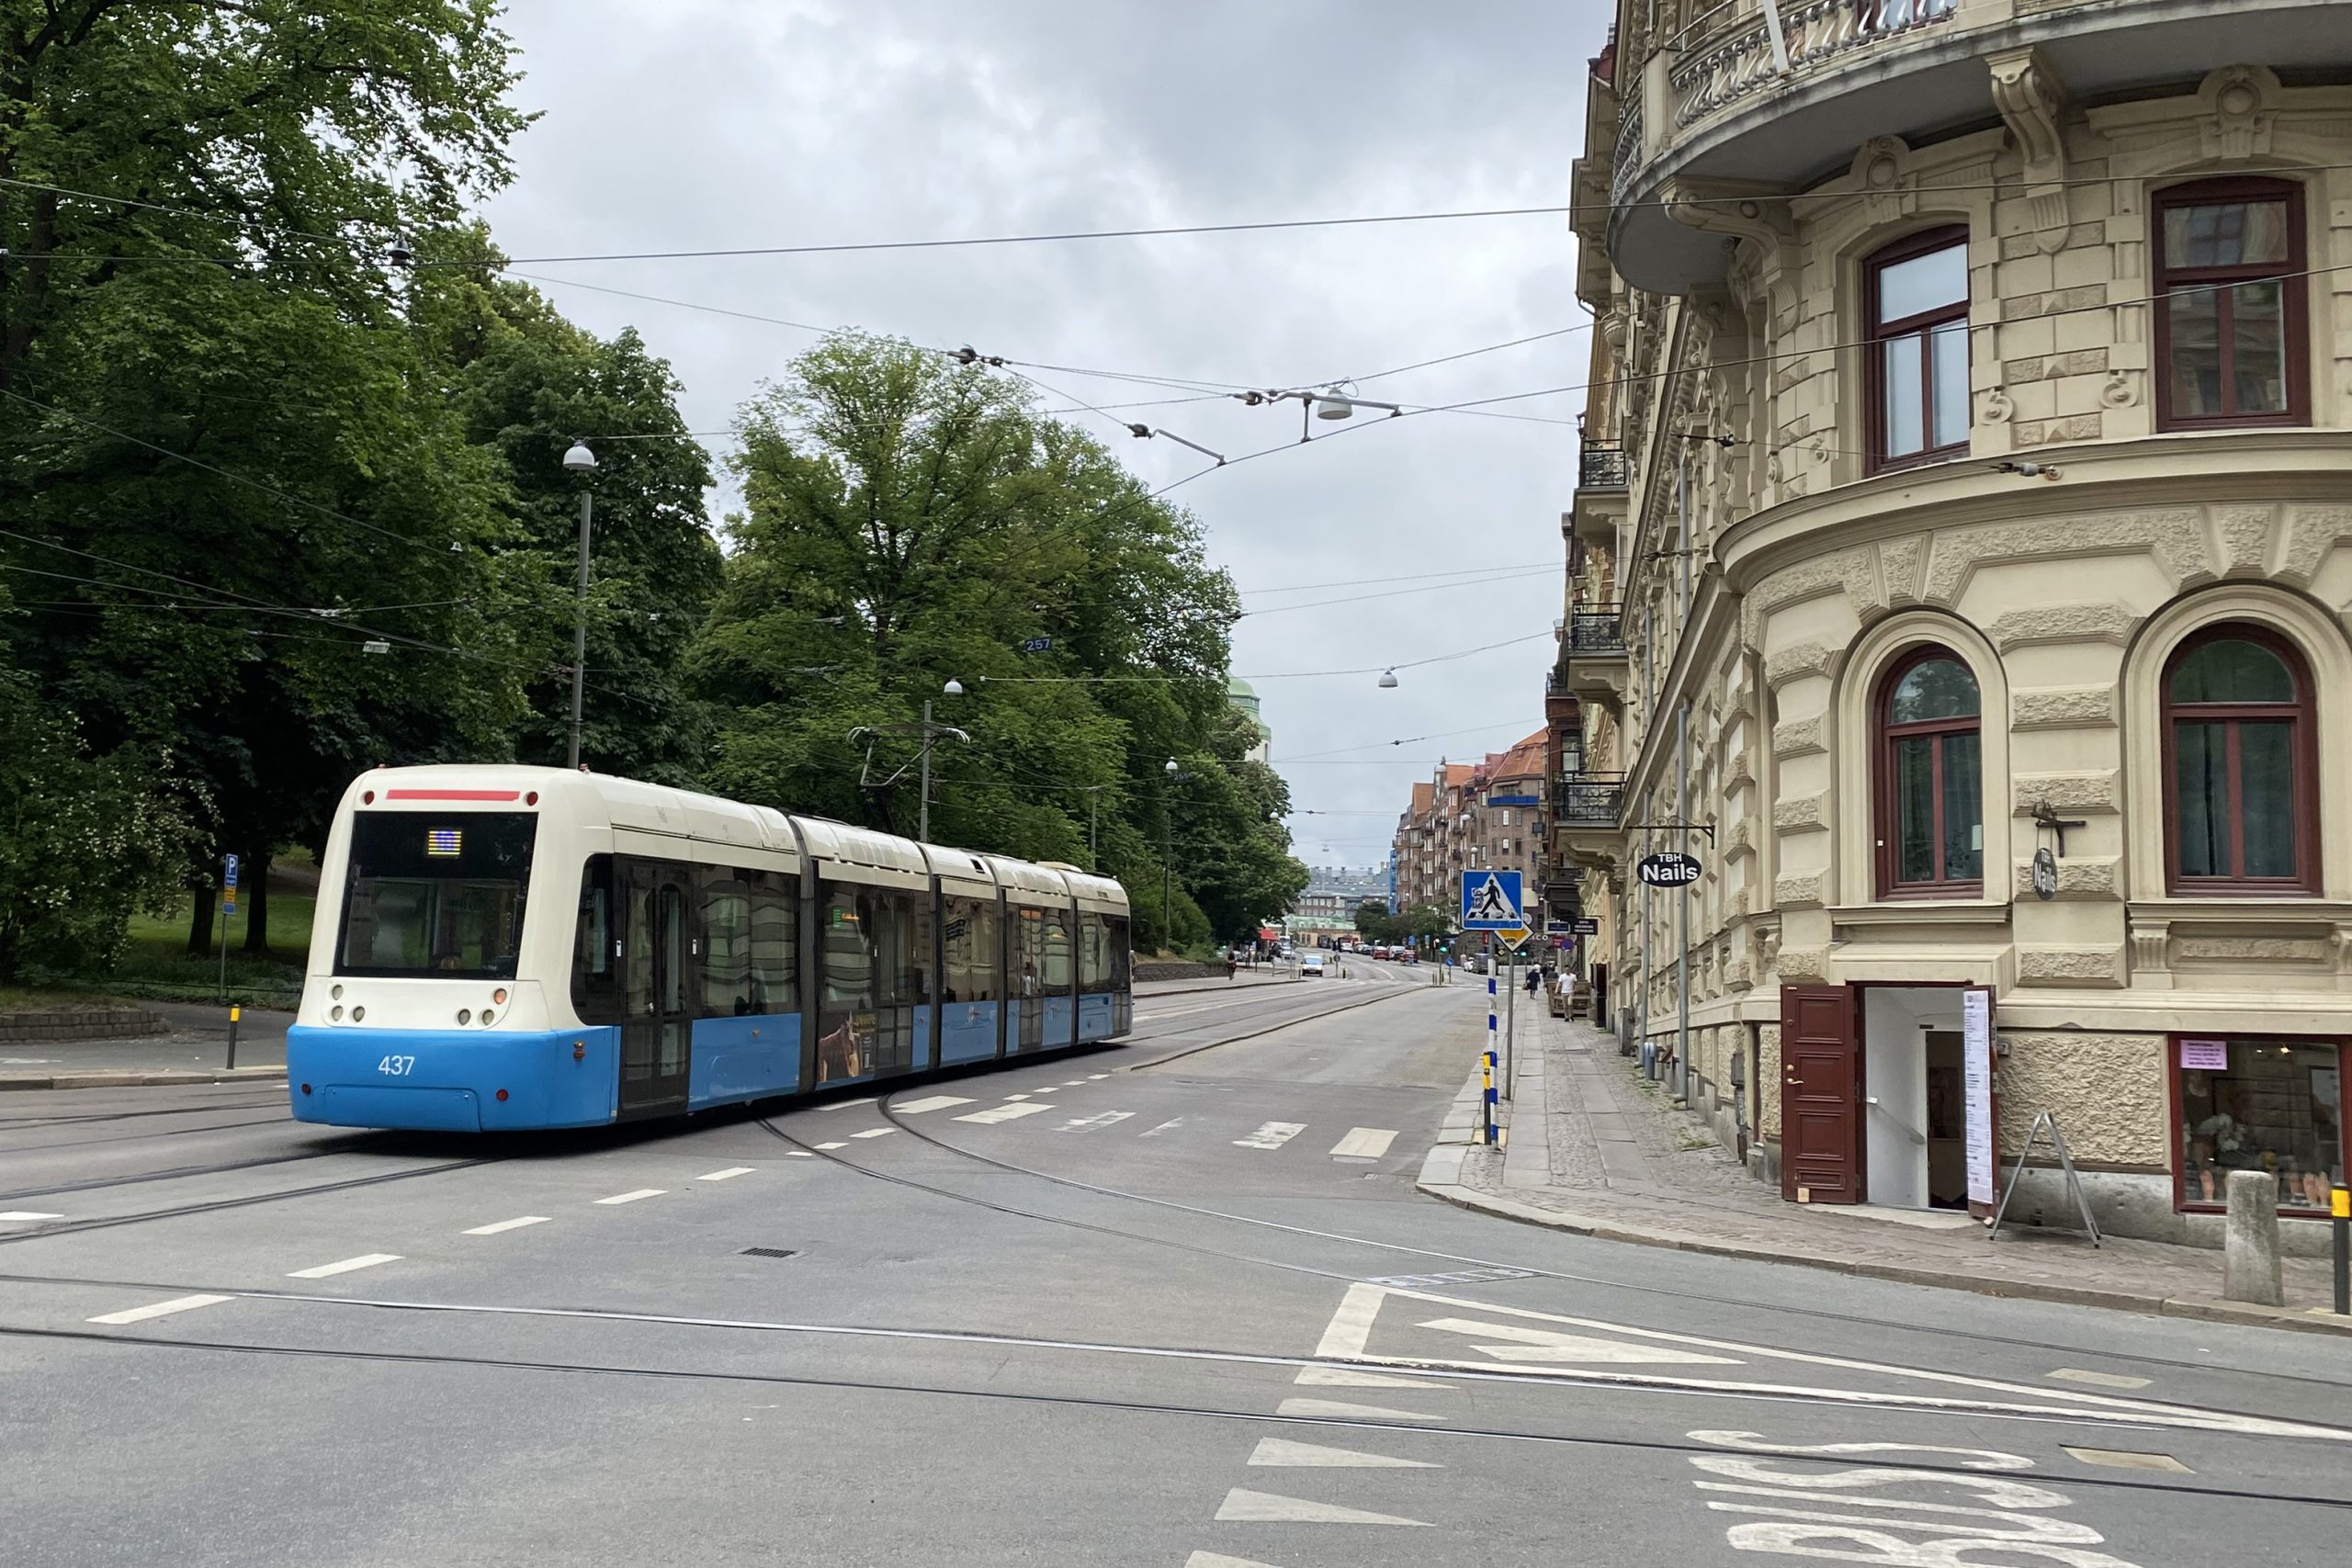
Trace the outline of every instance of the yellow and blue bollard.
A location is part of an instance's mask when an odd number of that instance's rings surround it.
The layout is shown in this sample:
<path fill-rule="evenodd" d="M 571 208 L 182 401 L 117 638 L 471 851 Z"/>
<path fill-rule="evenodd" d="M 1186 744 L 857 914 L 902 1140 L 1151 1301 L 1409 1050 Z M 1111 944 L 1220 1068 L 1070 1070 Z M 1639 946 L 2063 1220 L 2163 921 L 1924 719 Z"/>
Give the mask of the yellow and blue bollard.
<path fill-rule="evenodd" d="M 2333 1187 L 2330 1193 L 2332 1220 L 2334 1305 L 2338 1315 L 2352 1315 L 2352 1190 L 2341 1184 Z"/>

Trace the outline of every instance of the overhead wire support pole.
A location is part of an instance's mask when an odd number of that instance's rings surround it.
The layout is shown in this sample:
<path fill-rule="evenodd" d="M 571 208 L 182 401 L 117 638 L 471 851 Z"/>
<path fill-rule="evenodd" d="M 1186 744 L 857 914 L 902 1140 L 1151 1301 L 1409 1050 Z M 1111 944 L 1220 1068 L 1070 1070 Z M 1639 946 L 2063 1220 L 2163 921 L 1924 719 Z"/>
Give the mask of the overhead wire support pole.
<path fill-rule="evenodd" d="M 1690 1011 L 1690 888 L 1684 888 L 1677 900 L 1678 948 L 1677 981 L 1678 1001 L 1678 1031 L 1672 1089 L 1677 1099 L 1687 1102 L 1689 1094 Z M 1681 448 L 1678 468 L 1678 547 L 1680 562 L 1678 604 L 1677 643 L 1690 636 L 1691 553 L 1688 446 Z M 1685 825 L 1689 822 L 1690 718 L 1690 704 L 1687 691 L 1677 705 L 1677 818 Z M 1678 830 L 1678 852 L 1688 855 L 1688 826 Z"/>

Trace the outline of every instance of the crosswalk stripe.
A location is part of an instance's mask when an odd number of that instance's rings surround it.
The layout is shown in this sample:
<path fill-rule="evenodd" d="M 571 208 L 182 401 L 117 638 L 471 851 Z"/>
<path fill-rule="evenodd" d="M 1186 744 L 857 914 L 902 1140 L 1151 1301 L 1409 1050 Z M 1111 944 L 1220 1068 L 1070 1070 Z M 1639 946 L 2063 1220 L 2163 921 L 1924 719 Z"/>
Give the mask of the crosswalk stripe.
<path fill-rule="evenodd" d="M 975 1102 L 968 1097 L 941 1094 L 900 1104 L 894 1108 L 899 1114 L 921 1114 L 938 1110 Z"/>
<path fill-rule="evenodd" d="M 1306 1124 L 1278 1122 L 1269 1122 L 1259 1127 L 1256 1132 L 1245 1138 L 1233 1141 L 1236 1145 L 1268 1150 L 1278 1149 L 1305 1129 Z"/>
<path fill-rule="evenodd" d="M 1358 1127 L 1351 1130 L 1329 1153 L 1336 1158 L 1378 1158 L 1385 1156 L 1397 1134 L 1396 1130 Z"/>
<path fill-rule="evenodd" d="M 753 1173 L 755 1168 L 737 1167 L 724 1168 L 699 1176 L 695 1179 L 703 1181 L 718 1181 L 729 1179 L 747 1174 Z"/>
<path fill-rule="evenodd" d="M 1277 1408 L 1277 1415 L 1323 1416 L 1385 1420 L 1441 1421 L 1445 1417 L 1429 1414 L 1344 1402 L 1310 1398 L 1290 1398 L 1282 1402 Z"/>
<path fill-rule="evenodd" d="M 1429 1528 L 1429 1522 L 1314 1501 L 1235 1488 L 1229 1491 L 1215 1517 L 1225 1522 L 1286 1522 L 1357 1524 Z"/>
<path fill-rule="evenodd" d="M 1253 1467 L 1376 1468 L 1443 1468 L 1436 1463 L 1268 1437 L 1261 1439 L 1246 1463 Z"/>
<path fill-rule="evenodd" d="M 985 1123 L 998 1123 L 1056 1109 L 1051 1104 L 1032 1100 L 1024 1100 L 1000 1105 L 954 1118 L 960 1122 Z"/>

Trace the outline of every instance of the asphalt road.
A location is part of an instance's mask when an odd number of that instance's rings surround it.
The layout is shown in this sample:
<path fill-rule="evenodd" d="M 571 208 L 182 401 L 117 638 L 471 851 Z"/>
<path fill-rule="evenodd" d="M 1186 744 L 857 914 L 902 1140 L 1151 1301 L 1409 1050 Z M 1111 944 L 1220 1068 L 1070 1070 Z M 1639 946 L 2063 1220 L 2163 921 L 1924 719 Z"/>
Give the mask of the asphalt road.
<path fill-rule="evenodd" d="M 1430 1202 L 1412 1180 L 1483 1035 L 1483 994 L 1359 961 L 1348 980 L 1139 998 L 1137 1037 L 1121 1046 L 851 1099 L 616 1134 L 499 1142 L 341 1133 L 291 1124 L 280 1096 L 242 1085 L 16 1095 L 0 1103 L 0 1559 L 12 1564 L 1126 1563 L 1205 1568 L 1461 1563 L 1756 1564 L 1776 1557 L 1976 1568 L 2340 1564 L 2352 1555 L 2352 1350 L 2336 1340 L 1980 1298 L 1569 1237 Z"/>

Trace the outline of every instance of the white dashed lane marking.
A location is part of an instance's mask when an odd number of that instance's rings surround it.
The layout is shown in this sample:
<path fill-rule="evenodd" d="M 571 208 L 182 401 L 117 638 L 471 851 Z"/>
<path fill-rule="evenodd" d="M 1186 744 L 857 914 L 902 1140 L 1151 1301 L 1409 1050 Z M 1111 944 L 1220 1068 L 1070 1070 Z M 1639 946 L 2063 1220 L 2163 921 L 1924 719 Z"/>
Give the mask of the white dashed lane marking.
<path fill-rule="evenodd" d="M 87 1319 L 88 1323 L 114 1325 L 133 1324 L 232 1300 L 231 1296 L 217 1294 L 195 1294 Z"/>
<path fill-rule="evenodd" d="M 932 1096 L 900 1104 L 894 1108 L 899 1114 L 921 1114 L 938 1110 L 972 1103 L 971 1098 L 944 1094 Z"/>
<path fill-rule="evenodd" d="M 63 1215 L 55 1213 L 18 1211 L 0 1212 L 0 1222 L 39 1222 L 62 1219 Z"/>
<path fill-rule="evenodd" d="M 828 1151 L 840 1149 L 846 1146 L 846 1143 L 840 1141 L 832 1141 L 817 1144 L 814 1147 L 819 1150 Z"/>
<path fill-rule="evenodd" d="M 1265 1150 L 1277 1150 L 1304 1130 L 1306 1124 L 1278 1122 L 1270 1122 L 1261 1125 L 1255 1133 L 1245 1138 L 1233 1141 L 1235 1145 Z"/>
<path fill-rule="evenodd" d="M 666 1190 L 641 1189 L 594 1201 L 598 1205 L 608 1206 L 624 1204 L 665 1194 Z"/>
<path fill-rule="evenodd" d="M 850 1135 L 855 1139 L 870 1139 L 890 1134 L 897 1130 L 891 1127 L 878 1127 L 863 1130 Z"/>
<path fill-rule="evenodd" d="M 800 1157 L 805 1158 L 817 1157 L 814 1154 L 808 1151 L 798 1150 L 786 1151 L 786 1157 Z"/>
<path fill-rule="evenodd" d="M 1028 1115 L 1053 1110 L 1054 1106 L 1037 1101 L 1029 1100 L 1005 1104 L 954 1118 L 960 1122 L 985 1123 L 997 1123 L 1011 1121 Z"/>
<path fill-rule="evenodd" d="M 401 1255 L 368 1254 L 289 1272 L 286 1277 L 296 1279 L 323 1279 L 398 1260 Z"/>
<path fill-rule="evenodd" d="M 1397 1134 L 1396 1130 L 1357 1127 L 1352 1130 L 1329 1152 L 1334 1158 L 1361 1158 L 1376 1159 L 1385 1155 Z"/>
<path fill-rule="evenodd" d="M 752 1173 L 755 1168 L 736 1167 L 725 1168 L 699 1176 L 695 1179 L 703 1181 L 722 1181 Z"/>
<path fill-rule="evenodd" d="M 1147 1138 L 1156 1136 L 1162 1133 L 1182 1125 L 1183 1117 L 1173 1118 L 1142 1133 L 1137 1136 Z"/>
<path fill-rule="evenodd" d="M 465 1230 L 462 1234 L 472 1235 L 491 1235 L 527 1226 L 548 1222 L 548 1217 L 526 1215 L 485 1224 Z"/>

